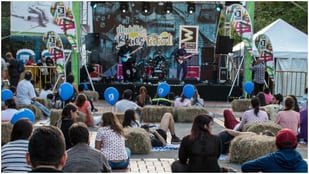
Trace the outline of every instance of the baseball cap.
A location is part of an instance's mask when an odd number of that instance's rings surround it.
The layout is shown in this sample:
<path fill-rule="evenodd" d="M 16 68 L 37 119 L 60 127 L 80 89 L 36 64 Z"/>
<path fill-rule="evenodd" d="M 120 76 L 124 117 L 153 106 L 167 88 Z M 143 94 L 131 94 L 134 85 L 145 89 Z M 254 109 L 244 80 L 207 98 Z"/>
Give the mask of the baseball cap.
<path fill-rule="evenodd" d="M 284 128 L 279 131 L 276 137 L 276 144 L 279 149 L 296 148 L 297 144 L 297 137 L 295 132 L 290 129 L 286 128 Z"/>

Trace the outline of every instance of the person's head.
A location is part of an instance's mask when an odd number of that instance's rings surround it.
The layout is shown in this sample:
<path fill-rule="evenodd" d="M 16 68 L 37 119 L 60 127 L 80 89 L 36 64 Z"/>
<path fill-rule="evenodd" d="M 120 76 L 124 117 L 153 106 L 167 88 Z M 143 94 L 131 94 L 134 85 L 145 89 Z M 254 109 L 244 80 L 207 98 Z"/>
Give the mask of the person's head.
<path fill-rule="evenodd" d="M 78 90 L 79 92 L 83 92 L 84 90 L 84 85 L 83 84 L 79 84 L 78 86 Z"/>
<path fill-rule="evenodd" d="M 288 95 L 293 98 L 294 102 L 294 109 L 293 110 L 297 112 L 301 111 L 300 110 L 297 99 L 295 95 Z"/>
<path fill-rule="evenodd" d="M 158 50 L 157 54 L 160 55 L 162 54 L 162 50 Z"/>
<path fill-rule="evenodd" d="M 16 109 L 16 103 L 14 99 L 12 98 L 8 99 L 5 101 L 5 107 L 8 108 Z"/>
<path fill-rule="evenodd" d="M 53 167 L 59 170 L 63 169 L 62 168 L 65 164 L 67 157 L 65 146 L 65 142 L 64 137 L 61 130 L 58 128 L 54 126 L 40 126 L 34 130 L 32 135 L 29 141 L 28 149 L 28 153 L 26 155 L 26 159 L 28 164 L 32 166 L 32 168 L 36 168 L 40 165 Z"/>
<path fill-rule="evenodd" d="M 270 89 L 268 88 L 264 88 L 263 92 L 266 94 L 270 94 Z"/>
<path fill-rule="evenodd" d="M 279 93 L 274 95 L 272 100 L 272 104 L 280 104 L 283 100 L 283 96 Z"/>
<path fill-rule="evenodd" d="M 30 55 L 29 58 L 30 61 L 34 61 L 34 55 Z"/>
<path fill-rule="evenodd" d="M 126 89 L 125 91 L 124 89 L 123 95 L 123 99 L 131 100 L 132 98 L 133 93 L 131 89 Z"/>
<path fill-rule="evenodd" d="M 263 58 L 258 58 L 256 61 L 257 64 L 259 64 L 263 62 Z"/>
<path fill-rule="evenodd" d="M 83 105 L 87 100 L 87 96 L 85 94 L 81 93 L 79 93 L 76 99 L 75 104 L 79 107 L 83 106 Z"/>
<path fill-rule="evenodd" d="M 69 129 L 69 137 L 71 142 L 73 146 L 79 143 L 84 143 L 88 144 L 90 143 L 89 136 L 89 132 L 86 124 L 82 122 L 76 122 L 71 125 Z"/>
<path fill-rule="evenodd" d="M 5 56 L 6 58 L 6 60 L 8 60 L 12 58 L 13 58 L 13 54 L 11 52 L 7 52 Z"/>
<path fill-rule="evenodd" d="M 30 71 L 26 71 L 24 75 L 24 79 L 30 81 L 32 77 L 32 72 Z"/>
<path fill-rule="evenodd" d="M 28 140 L 31 135 L 31 134 L 33 130 L 33 126 L 32 122 L 28 119 L 19 119 L 13 126 L 13 128 L 11 134 L 11 141 L 20 140 Z"/>
<path fill-rule="evenodd" d="M 276 136 L 276 145 L 279 150 L 282 149 L 295 149 L 297 146 L 297 136 L 295 132 L 290 129 L 286 128 L 284 128 L 279 131 Z"/>
<path fill-rule="evenodd" d="M 47 66 L 53 66 L 54 64 L 53 60 L 51 59 L 53 58 L 48 57 L 47 56 L 46 61 Z"/>
<path fill-rule="evenodd" d="M 128 39 L 125 40 L 125 45 L 129 46 L 130 42 L 130 40 Z"/>
<path fill-rule="evenodd" d="M 181 48 L 186 48 L 186 44 L 184 43 L 182 43 L 181 46 Z"/>
<path fill-rule="evenodd" d="M 141 86 L 139 90 L 139 93 L 142 94 L 147 94 L 147 88 L 145 86 Z"/>
<path fill-rule="evenodd" d="M 66 79 L 67 82 L 72 84 L 74 81 L 74 75 L 73 74 L 69 74 Z"/>
<path fill-rule="evenodd" d="M 258 97 L 257 97 L 253 97 L 251 100 L 251 105 L 254 110 L 254 113 L 257 117 L 258 111 L 259 113 L 260 101 Z"/>
<path fill-rule="evenodd" d="M 44 90 L 48 90 L 52 89 L 52 86 L 50 82 L 46 82 L 45 85 L 45 86 Z"/>
<path fill-rule="evenodd" d="M 213 126 L 214 122 L 212 117 L 206 114 L 201 114 L 195 117 L 192 125 L 190 138 L 194 140 L 195 140 L 201 137 L 202 135 L 207 134 L 212 134 Z"/>
<path fill-rule="evenodd" d="M 101 126 L 103 127 L 108 126 L 113 130 L 120 135 L 124 135 L 123 128 L 120 122 L 116 116 L 113 112 L 106 112 L 102 114 L 101 121 Z"/>
<path fill-rule="evenodd" d="M 295 100 L 290 96 L 286 96 L 284 102 L 284 110 L 290 110 L 294 109 L 295 104 Z"/>
<path fill-rule="evenodd" d="M 130 109 L 129 109 L 125 111 L 124 115 L 124 119 L 122 125 L 124 127 L 130 126 L 132 121 L 136 121 L 136 115 L 134 110 Z"/>
<path fill-rule="evenodd" d="M 47 97 L 47 99 L 52 100 L 53 100 L 54 96 L 53 94 L 48 94 Z"/>
<path fill-rule="evenodd" d="M 62 118 L 61 118 L 62 120 L 66 119 L 70 119 L 77 120 L 77 119 L 79 116 L 77 112 L 77 107 L 73 104 L 70 103 L 66 105 L 65 106 L 62 111 Z"/>
<path fill-rule="evenodd" d="M 266 105 L 266 101 L 265 97 L 264 92 L 258 92 L 256 96 L 257 97 L 258 97 L 260 104 L 260 106 L 265 106 Z"/>

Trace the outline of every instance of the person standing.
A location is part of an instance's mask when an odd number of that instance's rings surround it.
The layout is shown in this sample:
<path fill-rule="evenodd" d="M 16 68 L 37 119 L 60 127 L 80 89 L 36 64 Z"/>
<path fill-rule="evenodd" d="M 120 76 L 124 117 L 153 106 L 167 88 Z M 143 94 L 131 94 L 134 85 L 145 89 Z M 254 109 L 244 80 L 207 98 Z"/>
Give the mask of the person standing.
<path fill-rule="evenodd" d="M 6 55 L 7 65 L 9 80 L 11 86 L 17 86 L 18 82 L 19 82 L 20 74 L 18 71 L 19 66 L 18 61 L 14 58 L 12 53 L 11 52 L 7 52 Z"/>
<path fill-rule="evenodd" d="M 130 40 L 128 39 L 125 40 L 125 45 L 123 45 L 120 49 L 118 53 L 119 58 L 121 59 L 122 65 L 123 78 L 124 82 L 133 81 L 133 63 L 135 62 L 134 58 L 132 58 L 130 57 L 130 53 L 131 53 L 133 49 L 132 48 L 129 44 L 130 44 Z"/>
<path fill-rule="evenodd" d="M 256 64 L 250 67 L 250 70 L 252 70 L 254 74 L 253 83 L 254 81 L 254 95 L 257 95 L 258 92 L 263 92 L 264 83 L 265 77 L 265 65 L 263 64 L 263 60 L 262 58 L 259 58 L 256 60 Z"/>
<path fill-rule="evenodd" d="M 176 57 L 178 65 L 177 63 L 177 79 L 179 79 L 183 83 L 185 76 L 186 78 L 187 72 L 187 62 L 184 58 L 187 54 L 186 48 L 186 44 L 182 42 L 180 50 L 179 48 L 177 52 L 177 57 Z"/>

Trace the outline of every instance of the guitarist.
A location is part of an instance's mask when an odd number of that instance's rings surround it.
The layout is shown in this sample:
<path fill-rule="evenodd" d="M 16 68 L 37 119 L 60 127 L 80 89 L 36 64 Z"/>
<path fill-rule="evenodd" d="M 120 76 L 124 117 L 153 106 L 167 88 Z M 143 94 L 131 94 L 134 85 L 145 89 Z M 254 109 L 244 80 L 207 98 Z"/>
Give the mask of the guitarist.
<path fill-rule="evenodd" d="M 134 62 L 135 64 L 135 59 L 133 58 L 129 58 L 131 59 L 127 59 L 127 61 L 122 61 L 122 67 L 124 82 L 133 81 L 134 76 L 133 67 Z M 125 40 L 125 45 L 121 46 L 119 51 L 118 54 L 119 58 L 124 57 L 125 57 L 126 54 L 132 52 L 133 49 L 132 48 L 129 44 L 130 44 L 130 40 L 128 39 Z"/>
<path fill-rule="evenodd" d="M 187 44 L 183 43 L 182 42 L 180 50 L 179 48 L 177 52 L 177 57 L 176 57 L 178 65 L 177 63 L 177 79 L 178 79 L 182 82 L 180 83 L 184 83 L 184 78 L 186 77 L 187 73 L 187 69 L 188 67 L 187 62 L 184 58 L 187 54 L 186 50 L 184 49 L 186 49 L 186 45 Z"/>

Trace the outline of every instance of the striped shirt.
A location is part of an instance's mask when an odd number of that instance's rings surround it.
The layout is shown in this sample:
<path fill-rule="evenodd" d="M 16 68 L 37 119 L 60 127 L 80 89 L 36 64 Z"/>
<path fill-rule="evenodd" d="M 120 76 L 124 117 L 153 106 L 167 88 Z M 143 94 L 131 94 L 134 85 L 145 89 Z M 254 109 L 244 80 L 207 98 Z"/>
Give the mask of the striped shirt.
<path fill-rule="evenodd" d="M 264 84 L 265 72 L 265 68 L 264 64 L 260 63 L 260 64 L 255 65 L 252 67 L 249 68 L 253 71 L 254 71 L 254 75 L 253 82 L 256 83 L 260 84 Z"/>
<path fill-rule="evenodd" d="M 31 166 L 27 165 L 25 155 L 27 151 L 28 153 L 28 145 L 29 141 L 27 140 L 14 140 L 16 141 L 12 141 L 4 145 L 1 149 L 1 172 L 11 172 L 18 173 L 31 171 Z"/>

